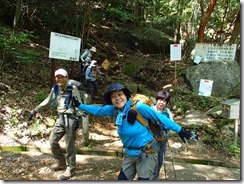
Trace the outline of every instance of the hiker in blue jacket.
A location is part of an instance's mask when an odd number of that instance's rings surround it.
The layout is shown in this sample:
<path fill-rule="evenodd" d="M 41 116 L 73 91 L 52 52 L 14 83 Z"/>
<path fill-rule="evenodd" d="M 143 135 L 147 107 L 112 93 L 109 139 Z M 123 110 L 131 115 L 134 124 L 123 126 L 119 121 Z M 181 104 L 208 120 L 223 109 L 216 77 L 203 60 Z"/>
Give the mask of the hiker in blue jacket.
<path fill-rule="evenodd" d="M 97 74 L 102 75 L 104 75 L 104 73 L 100 71 L 98 67 L 97 62 L 96 60 L 92 60 L 90 64 L 87 68 L 86 71 L 85 76 L 87 83 L 87 93 L 91 95 L 92 97 L 93 98 L 97 100 L 98 98 L 98 93 L 99 85 L 97 79 Z M 92 92 L 92 85 L 94 89 L 92 94 Z"/>
<path fill-rule="evenodd" d="M 162 91 L 158 91 L 156 95 L 156 104 L 152 106 L 152 109 L 156 110 L 158 112 L 163 114 L 167 117 L 173 121 L 173 116 L 169 108 L 167 108 L 167 106 L 170 101 L 170 95 L 168 91 L 160 90 Z M 158 179 L 160 170 L 162 166 L 165 161 L 166 148 L 166 144 L 168 140 L 168 131 L 161 123 L 160 130 L 164 137 L 164 140 L 158 142 L 159 146 L 158 155 L 158 162 L 155 168 L 152 180 L 156 180 Z"/>
<path fill-rule="evenodd" d="M 158 146 L 150 130 L 145 126 L 144 126 L 134 118 L 134 121 L 131 120 L 130 112 L 132 103 L 131 96 L 129 89 L 118 83 L 114 83 L 109 86 L 107 91 L 104 95 L 105 104 L 107 104 L 103 106 L 95 105 L 90 105 L 82 104 L 74 97 L 75 106 L 79 109 L 88 113 L 100 116 L 107 116 L 116 118 L 117 132 L 123 144 L 126 153 L 122 163 L 121 170 L 118 176 L 117 180 L 133 180 L 137 173 L 138 180 L 148 180 L 152 177 L 155 167 L 157 163 L 158 151 Z M 158 122 L 162 123 L 167 129 L 172 130 L 179 134 L 179 135 L 183 141 L 190 138 L 192 132 L 188 130 L 185 130 L 179 125 L 165 116 L 152 109 L 151 107 L 139 101 L 136 105 L 137 110 L 146 120 L 153 119 Z"/>
<path fill-rule="evenodd" d="M 55 78 L 56 84 L 52 87 L 51 91 L 46 99 L 39 104 L 29 115 L 29 121 L 36 113 L 40 111 L 40 109 L 49 104 L 57 110 L 59 116 L 56 122 L 50 135 L 49 139 L 51 150 L 56 161 L 52 166 L 51 164 L 51 169 L 55 171 L 66 169 L 64 173 L 58 176 L 58 179 L 65 180 L 69 179 L 71 177 L 75 174 L 76 164 L 76 148 L 75 143 L 76 135 L 76 131 L 79 125 L 79 123 L 76 118 L 75 113 L 75 107 L 72 101 L 72 96 L 76 96 L 76 98 L 81 102 L 80 93 L 75 85 L 80 86 L 79 82 L 77 80 L 74 86 L 72 83 L 74 84 L 74 80 L 69 80 L 67 71 L 63 69 L 59 69 L 55 71 Z M 66 146 L 66 156 L 63 152 L 59 144 L 59 142 L 65 134 Z"/>

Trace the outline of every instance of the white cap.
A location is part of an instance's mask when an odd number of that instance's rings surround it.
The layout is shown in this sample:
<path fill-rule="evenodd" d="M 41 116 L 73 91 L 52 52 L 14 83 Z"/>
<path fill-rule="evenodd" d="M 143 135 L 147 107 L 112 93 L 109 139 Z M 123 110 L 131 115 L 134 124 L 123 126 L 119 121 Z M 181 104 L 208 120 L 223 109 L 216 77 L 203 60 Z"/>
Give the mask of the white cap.
<path fill-rule="evenodd" d="M 60 75 L 67 77 L 68 77 L 68 74 L 66 70 L 62 69 L 59 69 L 55 71 L 55 76 Z"/>
<path fill-rule="evenodd" d="M 90 51 L 95 52 L 96 52 L 96 47 L 92 47 L 91 46 Z"/>
<path fill-rule="evenodd" d="M 97 65 L 97 61 L 96 60 L 92 60 L 90 66 L 96 66 Z"/>

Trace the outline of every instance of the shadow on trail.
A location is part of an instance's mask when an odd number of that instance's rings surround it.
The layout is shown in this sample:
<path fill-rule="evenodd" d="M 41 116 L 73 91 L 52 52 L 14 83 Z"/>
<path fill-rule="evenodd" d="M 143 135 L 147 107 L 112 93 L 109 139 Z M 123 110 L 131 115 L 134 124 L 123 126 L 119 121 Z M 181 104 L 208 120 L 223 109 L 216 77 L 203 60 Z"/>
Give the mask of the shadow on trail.
<path fill-rule="evenodd" d="M 0 161 L 0 172 L 1 180 L 56 180 L 57 176 L 65 171 L 58 171 L 54 172 L 49 169 L 49 166 L 55 161 L 50 154 L 46 154 L 34 152 L 10 153 L 12 152 L 1 152 L 0 155 L 1 160 Z M 160 180 L 182 180 L 186 181 L 193 180 L 197 181 L 206 180 L 240 180 L 240 169 L 232 168 L 228 168 L 216 166 L 211 166 L 194 164 L 184 163 L 174 163 L 175 172 L 177 178 L 176 179 L 170 162 L 166 162 L 166 177 L 164 171 L 163 167 L 160 174 Z M 107 156 L 77 155 L 77 164 L 76 175 L 70 179 L 73 180 L 82 180 L 86 181 L 107 180 L 116 180 L 121 166 L 122 158 Z"/>

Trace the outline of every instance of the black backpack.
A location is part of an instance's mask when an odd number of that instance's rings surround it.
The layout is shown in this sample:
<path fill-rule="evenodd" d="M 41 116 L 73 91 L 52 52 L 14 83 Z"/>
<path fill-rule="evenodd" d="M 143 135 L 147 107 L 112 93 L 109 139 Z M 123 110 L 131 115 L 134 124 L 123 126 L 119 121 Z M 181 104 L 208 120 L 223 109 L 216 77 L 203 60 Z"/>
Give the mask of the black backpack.
<path fill-rule="evenodd" d="M 81 64 L 81 70 L 82 74 L 85 74 L 85 72 L 87 68 L 89 65 L 85 65 L 85 64 L 81 59 L 82 54 L 85 52 L 86 52 L 88 53 L 83 57 L 84 60 L 86 60 L 86 58 L 87 58 L 89 54 L 87 54 L 90 53 L 86 51 L 90 50 L 88 49 L 83 49 L 81 53 L 80 52 L 79 61 Z M 88 64 L 90 64 L 89 62 Z"/>

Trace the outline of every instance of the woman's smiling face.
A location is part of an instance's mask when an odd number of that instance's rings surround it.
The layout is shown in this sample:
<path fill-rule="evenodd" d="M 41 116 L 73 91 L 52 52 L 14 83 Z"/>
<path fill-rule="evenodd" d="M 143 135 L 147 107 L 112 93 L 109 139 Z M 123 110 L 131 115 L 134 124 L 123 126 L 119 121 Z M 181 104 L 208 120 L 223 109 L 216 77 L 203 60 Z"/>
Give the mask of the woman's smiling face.
<path fill-rule="evenodd" d="M 114 106 L 118 108 L 123 108 L 125 105 L 127 101 L 127 98 L 123 91 L 124 90 L 117 90 L 119 91 L 115 91 L 111 93 L 111 101 Z"/>
<path fill-rule="evenodd" d="M 157 109 L 157 110 L 161 112 L 165 107 L 166 107 L 167 103 L 165 99 L 159 98 L 161 99 L 158 99 L 156 103 Z"/>

